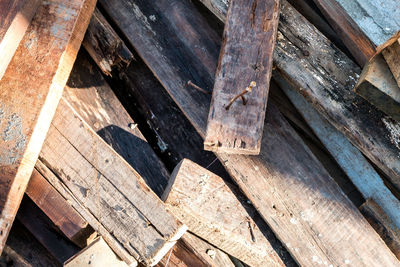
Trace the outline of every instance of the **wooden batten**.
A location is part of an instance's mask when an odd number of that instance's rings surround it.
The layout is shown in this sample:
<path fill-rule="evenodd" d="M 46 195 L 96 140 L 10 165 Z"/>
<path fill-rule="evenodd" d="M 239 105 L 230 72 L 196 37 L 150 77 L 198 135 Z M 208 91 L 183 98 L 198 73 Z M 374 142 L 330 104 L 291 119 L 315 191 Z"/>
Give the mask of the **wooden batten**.
<path fill-rule="evenodd" d="M 1 134 L 0 149 L 0 212 L 0 252 L 3 247 L 18 208 L 27 185 L 51 121 L 72 67 L 96 2 L 95 0 L 76 0 L 64 2 L 56 0 L 42 2 L 8 68 L 0 83 L 0 130 Z"/>
<path fill-rule="evenodd" d="M 239 154 L 259 154 L 264 123 L 267 100 L 272 69 L 272 57 L 275 44 L 279 15 L 279 0 L 259 0 L 255 1 L 239 0 L 232 0 L 225 25 L 224 36 L 219 59 L 208 119 L 207 129 L 204 144 L 204 149 L 212 151 Z"/>
<path fill-rule="evenodd" d="M 0 0 L 0 81 L 5 72 L 25 33 L 31 21 L 41 2 L 41 0 Z"/>
<path fill-rule="evenodd" d="M 400 87 L 400 39 L 399 39 L 391 45 L 386 48 L 382 51 L 382 54 L 392 73 L 397 83 L 398 87 Z"/>
<path fill-rule="evenodd" d="M 239 259 L 250 266 L 284 266 L 282 261 L 254 220 L 251 217 L 256 211 L 241 198 L 241 202 L 236 195 L 238 192 L 233 191 L 221 178 L 202 167 L 185 158 L 175 169 L 171 176 L 168 186 L 163 196 L 163 199 L 174 214 L 188 226 L 190 231 L 211 243 L 222 250 Z"/>

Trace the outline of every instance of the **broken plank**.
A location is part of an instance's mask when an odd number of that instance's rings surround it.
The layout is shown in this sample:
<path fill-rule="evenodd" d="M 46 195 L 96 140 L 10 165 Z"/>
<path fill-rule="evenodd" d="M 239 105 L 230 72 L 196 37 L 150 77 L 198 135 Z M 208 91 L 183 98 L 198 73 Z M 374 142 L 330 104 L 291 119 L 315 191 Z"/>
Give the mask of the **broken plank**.
<path fill-rule="evenodd" d="M 4 74 L 24 35 L 31 21 L 41 2 L 41 0 L 0 0 L 0 71 L 0 81 Z"/>
<path fill-rule="evenodd" d="M 1 134 L 0 153 L 0 211 L 0 252 L 4 244 L 36 161 L 59 100 L 76 56 L 96 1 L 92 0 L 75 0 L 66 2 L 57 0 L 43 1 L 30 25 L 24 38 L 0 83 L 0 130 Z"/>
<path fill-rule="evenodd" d="M 279 0 L 256 0 L 252 1 L 242 0 L 232 0 L 226 21 L 223 40 L 217 69 L 208 119 L 206 135 L 203 149 L 212 151 L 229 153 L 259 155 L 264 123 L 266 106 L 272 69 L 272 57 L 275 44 L 279 15 Z"/>
<path fill-rule="evenodd" d="M 217 154 L 232 177 L 299 264 L 304 265 L 312 265 L 319 262 L 336 265 L 341 265 L 348 261 L 355 265 L 370 264 L 398 266 L 398 261 L 354 205 L 344 195 L 332 179 L 273 105 L 268 105 L 266 123 L 260 155 L 255 157 L 223 154 Z M 218 56 L 216 52 L 221 41 L 190 1 L 179 1 L 169 0 L 157 1 L 150 5 L 144 1 L 132 1 L 128 2 L 117 0 L 108 1 L 100 0 L 102 6 L 148 65 L 158 79 L 201 135 L 205 136 L 209 97 L 195 89 L 183 87 L 190 79 L 206 90 L 212 87 Z M 284 12 L 291 14 L 301 23 L 303 18 L 284 1 Z M 166 33 L 169 37 L 169 43 L 163 40 Z M 147 20 L 148 16 L 154 16 L 156 21 Z M 176 27 L 183 24 L 184 30 Z M 169 11 L 164 13 L 167 5 Z"/>
<path fill-rule="evenodd" d="M 178 221 L 173 215 L 166 211 L 164 205 L 145 183 L 142 177 L 92 130 L 75 112 L 65 100 L 61 100 L 44 145 L 41 152 L 40 157 L 50 169 L 56 173 L 78 201 L 90 211 L 124 246 L 138 261 L 150 265 L 156 264 L 169 250 L 188 228 Z"/>
<path fill-rule="evenodd" d="M 385 185 L 382 179 L 357 148 L 356 148 L 348 141 L 344 135 L 337 130 L 316 111 L 303 97 L 292 88 L 280 77 L 277 75 L 273 77 L 278 83 L 282 89 L 290 99 L 324 145 L 339 164 L 353 183 L 361 193 L 365 199 L 373 199 L 376 203 L 380 205 L 385 212 L 392 220 L 396 226 L 400 228 L 400 214 L 399 212 L 400 202 Z"/>
<path fill-rule="evenodd" d="M 111 76 L 111 72 L 116 68 L 122 65 L 129 65 L 134 58 L 132 54 L 118 35 L 109 24 L 100 11 L 96 8 L 91 19 L 84 39 L 82 44 L 104 74 Z"/>
<path fill-rule="evenodd" d="M 400 122 L 400 90 L 389 68 L 382 55 L 377 55 L 365 66 L 357 83 L 355 86 L 354 91 L 382 111 L 396 120 Z"/>
<path fill-rule="evenodd" d="M 253 214 L 256 211 L 250 206 L 243 199 L 239 200 L 237 196 L 238 192 L 233 191 L 221 178 L 191 161 L 184 158 L 176 168 L 172 174 L 167 188 L 163 195 L 163 199 L 166 203 L 169 210 L 170 210 L 189 227 L 189 230 L 217 247 L 251 266 L 284 266 L 284 264 L 249 213 Z"/>
<path fill-rule="evenodd" d="M 29 197 L 49 218 L 58 228 L 63 234 L 81 248 L 86 246 L 88 239 L 93 232 L 93 230 L 82 217 L 60 194 L 36 169 L 34 169 L 27 188 L 26 193 Z"/>
<path fill-rule="evenodd" d="M 399 39 L 391 45 L 385 48 L 382 52 L 382 54 L 386 61 L 397 83 L 398 87 L 400 87 L 400 69 L 399 65 L 400 61 L 400 39 Z"/>
<path fill-rule="evenodd" d="M 365 203 L 360 206 L 360 210 L 369 222 L 382 238 L 399 260 L 400 258 L 400 231 L 399 229 L 381 208 L 373 199 L 367 199 Z"/>

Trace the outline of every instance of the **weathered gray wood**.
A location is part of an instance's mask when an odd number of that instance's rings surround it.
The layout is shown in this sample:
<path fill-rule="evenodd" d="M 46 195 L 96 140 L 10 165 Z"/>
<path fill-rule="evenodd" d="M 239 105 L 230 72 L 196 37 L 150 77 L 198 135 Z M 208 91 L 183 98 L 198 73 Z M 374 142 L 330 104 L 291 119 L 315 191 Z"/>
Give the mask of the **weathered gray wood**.
<path fill-rule="evenodd" d="M 388 246 L 391 249 L 398 259 L 400 259 L 400 230 L 387 215 L 376 202 L 371 199 L 367 199 L 365 203 L 360 207 L 360 210 L 374 228 L 377 231 Z"/>
<path fill-rule="evenodd" d="M 169 250 L 182 235 L 186 231 L 187 227 L 179 222 L 169 213 L 165 210 L 164 205 L 145 183 L 138 173 L 133 169 L 98 136 L 88 126 L 63 99 L 60 103 L 40 155 L 41 158 L 51 170 L 55 172 L 77 199 L 83 205 L 113 234 L 136 259 L 150 265 L 156 264 Z M 96 229 L 96 225 L 91 226 Z"/>
<path fill-rule="evenodd" d="M 283 262 L 259 227 L 251 217 L 256 211 L 242 199 L 240 201 L 232 190 L 221 178 L 191 161 L 184 159 L 175 169 L 171 176 L 168 186 L 163 195 L 163 199 L 173 213 L 189 227 L 189 230 L 219 248 L 247 264 L 251 266 L 284 266 Z"/>
<path fill-rule="evenodd" d="M 375 106 L 396 120 L 400 122 L 400 90 L 393 75 L 384 59 L 382 55 L 377 55 L 365 66 L 357 83 L 355 86 L 354 91 Z"/>
<path fill-rule="evenodd" d="M 95 5 L 96 0 L 76 0 L 65 2 L 57 0 L 51 0 L 42 2 L 8 68 L 0 83 L 0 130 L 1 134 L 0 155 L 0 252 L 2 249 L 32 172 L 46 134 L 72 67 L 74 61 Z"/>
<path fill-rule="evenodd" d="M 96 7 L 90 22 L 84 39 L 82 44 L 102 71 L 104 74 L 111 76 L 111 71 L 121 65 L 129 65 L 134 58 L 132 54 L 107 21 L 98 9 Z"/>
<path fill-rule="evenodd" d="M 386 48 L 382 51 L 382 55 L 383 55 L 395 79 L 397 82 L 397 84 L 400 88 L 400 65 L 399 67 L 400 61 L 400 39 L 399 39 L 391 45 Z"/>
<path fill-rule="evenodd" d="M 343 194 L 338 187 L 273 105 L 268 105 L 267 120 L 262 143 L 264 147 L 258 157 L 218 154 L 224 165 L 246 195 L 298 262 L 303 265 L 312 265 L 319 262 L 336 265 L 340 265 L 350 261 L 354 265 L 372 264 L 383 265 L 398 265 L 398 261 L 368 223 L 354 206 Z M 221 41 L 189 1 L 157 1 L 150 5 L 145 1 L 132 1 L 126 2 L 118 0 L 106 1 L 101 0 L 102 6 L 124 33 L 136 50 L 196 128 L 199 133 L 204 137 L 209 98 L 195 89 L 185 88 L 186 81 L 191 80 L 208 90 L 213 84 L 212 79 L 216 69 L 218 45 Z M 303 18 L 284 1 L 283 12 L 297 19 L 297 24 L 303 22 Z M 154 16 L 157 21 L 148 20 L 148 16 Z M 163 38 L 169 35 L 168 42 Z"/>
<path fill-rule="evenodd" d="M 233 0 L 229 10 L 225 26 L 224 35 L 216 75 L 208 119 L 206 135 L 204 143 L 204 149 L 212 151 L 240 154 L 259 154 L 263 130 L 267 100 L 272 69 L 272 57 L 275 44 L 279 15 L 279 0 Z M 240 99 L 239 94 L 245 94 L 245 103 Z"/>

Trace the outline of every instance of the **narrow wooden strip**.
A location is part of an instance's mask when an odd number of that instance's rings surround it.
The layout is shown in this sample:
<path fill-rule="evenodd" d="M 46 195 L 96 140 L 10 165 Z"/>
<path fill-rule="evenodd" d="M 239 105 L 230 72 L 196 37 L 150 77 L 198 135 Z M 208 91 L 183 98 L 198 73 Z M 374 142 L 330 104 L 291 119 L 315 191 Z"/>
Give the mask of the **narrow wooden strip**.
<path fill-rule="evenodd" d="M 221 154 L 217 154 L 232 177 L 298 262 L 303 265 L 312 265 L 317 263 L 339 265 L 349 261 L 354 265 L 370 264 L 398 266 L 398 261 L 373 229 L 354 206 L 343 194 L 336 184 L 273 105 L 268 105 L 268 109 L 261 153 L 256 157 Z M 218 56 L 216 52 L 221 41 L 189 1 L 179 1 L 169 0 L 157 1 L 150 5 L 145 1 L 132 1 L 128 3 L 120 0 L 105 1 L 101 0 L 102 5 L 120 28 L 168 92 L 173 98 L 201 135 L 205 135 L 209 98 L 197 90 L 184 87 L 188 80 L 194 81 L 204 89 L 209 89 L 212 85 Z M 302 23 L 304 19 L 283 0 L 283 12 L 292 15 L 297 24 Z M 149 22 L 148 17 L 152 15 L 156 16 L 156 22 Z M 170 36 L 167 43 L 162 36 Z M 175 25 L 183 25 L 183 30 Z"/>
<path fill-rule="evenodd" d="M 382 55 L 377 55 L 365 66 L 357 83 L 355 86 L 354 91 L 375 106 L 396 120 L 400 122 L 400 88 L 397 84 L 389 68 Z"/>
<path fill-rule="evenodd" d="M 386 48 L 382 51 L 382 55 L 383 55 L 394 77 L 397 82 L 397 84 L 400 88 L 400 66 L 399 68 L 400 60 L 400 39 L 399 39 L 391 45 Z"/>
<path fill-rule="evenodd" d="M 274 76 L 286 94 L 290 99 L 324 145 L 339 164 L 353 183 L 361 193 L 365 199 L 373 199 L 377 204 L 381 206 L 385 213 L 389 216 L 396 226 L 400 228 L 400 214 L 399 212 L 400 202 L 385 185 L 382 179 L 357 148 L 356 148 L 348 141 L 344 135 L 337 130 L 316 111 L 301 95 L 296 92 L 279 76 Z"/>
<path fill-rule="evenodd" d="M 137 259 L 151 265 L 157 263 L 169 250 L 188 228 L 179 222 L 169 213 L 165 210 L 164 205 L 145 183 L 138 173 L 133 169 L 98 136 L 88 126 L 63 99 L 59 104 L 58 112 L 54 118 L 40 156 L 52 170 L 56 172 L 78 200 L 94 214 L 108 230 L 113 233 L 133 256 L 137 253 Z"/>
<path fill-rule="evenodd" d="M 266 106 L 272 69 L 272 57 L 275 44 L 279 15 L 279 0 L 233 0 L 229 9 L 225 26 L 223 43 L 221 49 L 209 113 L 206 135 L 204 143 L 204 149 L 212 151 L 240 154 L 259 154 L 264 124 Z M 245 102 L 241 99 L 240 94 L 245 98 Z"/>
<path fill-rule="evenodd" d="M 85 247 L 87 244 L 87 240 L 93 231 L 86 221 L 82 217 L 60 194 L 37 170 L 34 170 L 31 177 L 27 188 L 26 193 L 60 230 L 63 234 L 80 247 Z"/>
<path fill-rule="evenodd" d="M 175 169 L 171 176 L 168 187 L 164 193 L 163 198 L 172 212 L 189 227 L 190 231 L 201 237 L 214 245 L 251 266 L 284 266 L 283 262 L 277 254 L 256 223 L 251 217 L 256 211 L 243 200 L 241 202 L 236 196 L 235 192 L 221 178 L 191 161 L 185 158 Z"/>
<path fill-rule="evenodd" d="M 4 74 L 24 35 L 31 21 L 41 2 L 41 0 L 1 0 L 0 3 L 0 81 Z"/>
<path fill-rule="evenodd" d="M 95 4 L 96 0 L 75 0 L 66 2 L 57 0 L 44 1 L 40 7 L 5 74 L 0 82 L 0 131 L 1 135 L 0 150 L 0 211 L 0 252 L 3 247 L 39 153 L 47 131 L 71 69 Z"/>
<path fill-rule="evenodd" d="M 375 201 L 371 199 L 367 199 L 365 203 L 360 207 L 360 210 L 374 228 L 380 235 L 385 242 L 394 253 L 399 260 L 400 258 L 400 231 L 399 229 Z"/>

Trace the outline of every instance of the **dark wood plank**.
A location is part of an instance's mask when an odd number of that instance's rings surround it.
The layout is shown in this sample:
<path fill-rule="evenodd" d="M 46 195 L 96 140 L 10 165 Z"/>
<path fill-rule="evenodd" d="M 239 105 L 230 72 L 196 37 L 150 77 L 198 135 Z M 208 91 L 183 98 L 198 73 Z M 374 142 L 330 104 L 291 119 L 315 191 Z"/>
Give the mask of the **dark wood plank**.
<path fill-rule="evenodd" d="M 0 83 L 0 130 L 1 134 L 0 151 L 0 252 L 3 247 L 14 218 L 32 172 L 47 131 L 71 69 L 86 29 L 96 1 L 92 0 L 75 0 L 66 2 L 57 0 L 43 1 L 24 38 Z"/>
<path fill-rule="evenodd" d="M 312 265 L 316 262 L 339 265 L 349 261 L 356 265 L 364 263 L 398 265 L 397 260 L 372 228 L 350 201 L 346 198 L 336 184 L 273 105 L 268 105 L 267 120 L 262 143 L 264 147 L 258 157 L 218 154 L 230 174 L 297 261 L 304 265 Z M 192 80 L 204 89 L 209 89 L 212 85 L 218 56 L 215 52 L 221 40 L 210 27 L 189 1 L 157 1 L 152 5 L 140 0 L 127 2 L 112 0 L 114 1 L 99 1 L 123 32 L 140 55 L 202 136 L 205 134 L 209 98 L 195 89 L 184 87 L 188 80 Z M 293 15 L 293 19 L 297 19 L 297 23 L 302 22 L 302 17 L 285 2 L 283 12 Z M 153 14 L 156 18 L 156 22 L 146 19 Z M 168 35 L 168 42 L 162 37 Z M 163 12 L 168 7 L 169 12 Z"/>
<path fill-rule="evenodd" d="M 0 3 L 0 70 L 0 81 L 5 72 L 25 33 L 35 13 L 41 2 L 41 0 L 1 0 Z"/>
<path fill-rule="evenodd" d="M 225 25 L 224 35 L 216 75 L 208 119 L 206 135 L 204 143 L 204 149 L 212 151 L 239 154 L 259 154 L 264 124 L 266 106 L 272 69 L 272 57 L 275 44 L 279 15 L 279 0 L 232 0 Z M 237 95 L 245 94 L 245 102 Z"/>

